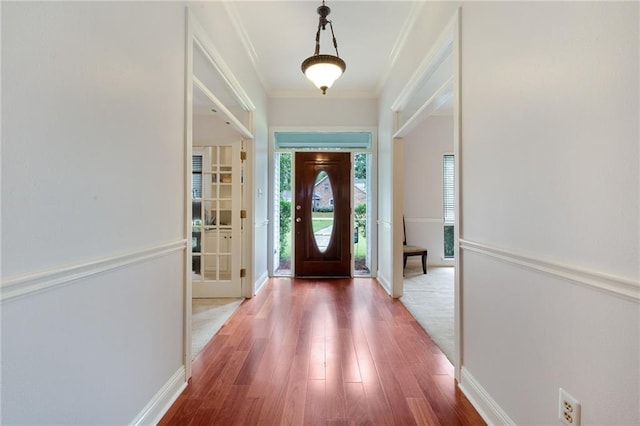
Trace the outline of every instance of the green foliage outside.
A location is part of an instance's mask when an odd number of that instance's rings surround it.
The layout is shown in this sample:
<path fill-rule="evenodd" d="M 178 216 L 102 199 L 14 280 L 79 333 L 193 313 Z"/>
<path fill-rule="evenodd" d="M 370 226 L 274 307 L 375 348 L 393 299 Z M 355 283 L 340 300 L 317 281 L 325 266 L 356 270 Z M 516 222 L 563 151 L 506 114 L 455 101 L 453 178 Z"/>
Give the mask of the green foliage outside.
<path fill-rule="evenodd" d="M 326 206 L 324 207 L 316 207 L 314 210 L 314 212 L 323 213 L 330 213 L 334 211 L 334 210 L 333 206 Z"/>
<path fill-rule="evenodd" d="M 355 207 L 354 216 L 354 225 L 362 237 L 366 237 L 366 203 L 362 203 Z"/>
<path fill-rule="evenodd" d="M 287 153 L 283 153 L 279 155 L 280 163 L 280 193 L 291 190 L 291 180 L 292 176 L 291 159 L 291 154 Z"/>
<path fill-rule="evenodd" d="M 285 257 L 285 249 L 288 249 L 290 235 L 291 221 L 291 202 L 284 199 L 280 199 L 280 224 L 279 222 L 280 230 L 279 238 L 280 250 L 280 259 L 289 258 L 290 254 Z M 286 250 L 287 252 L 290 250 Z"/>
<path fill-rule="evenodd" d="M 444 258 L 454 258 L 454 226 L 444 226 Z"/>
<path fill-rule="evenodd" d="M 367 163 L 367 154 L 363 153 L 357 153 L 354 157 L 355 169 L 354 173 L 355 175 L 355 179 L 366 179 Z"/>

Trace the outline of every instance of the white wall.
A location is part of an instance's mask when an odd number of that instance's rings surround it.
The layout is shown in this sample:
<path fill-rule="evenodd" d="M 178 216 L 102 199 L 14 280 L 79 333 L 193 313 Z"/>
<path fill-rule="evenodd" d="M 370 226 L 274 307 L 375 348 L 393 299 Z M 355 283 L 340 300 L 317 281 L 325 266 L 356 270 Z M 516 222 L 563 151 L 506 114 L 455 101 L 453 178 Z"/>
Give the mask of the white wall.
<path fill-rule="evenodd" d="M 460 260 L 462 320 L 462 385 L 493 424 L 508 421 L 518 424 L 558 424 L 558 387 L 563 387 L 583 403 L 583 424 L 640 424 L 639 317 L 638 301 L 640 269 L 639 235 L 638 28 L 638 3 L 582 2 L 574 3 L 464 2 L 461 15 L 462 75 L 461 182 L 462 252 Z M 391 153 L 389 106 L 428 49 L 453 13 L 456 3 L 426 3 L 380 99 L 380 152 Z M 399 180 L 393 168 L 410 153 L 395 152 L 393 158 L 380 155 L 380 184 Z M 393 203 L 402 197 L 380 190 L 380 223 L 393 219 Z"/>
<path fill-rule="evenodd" d="M 362 127 L 377 126 L 376 99 L 351 99 L 337 98 L 326 95 L 318 98 L 269 98 L 269 126 L 311 127 L 309 128 L 328 126 L 332 128 L 361 126 Z"/>
<path fill-rule="evenodd" d="M 130 422 L 183 365 L 184 178 L 184 8 L 176 3 L 13 3 L 2 3 L 2 368 L 2 424 L 26 423 L 124 424 Z"/>
<path fill-rule="evenodd" d="M 462 166 L 463 268 L 463 366 L 516 424 L 557 424 L 558 388 L 562 386 L 582 402 L 582 424 L 640 424 L 638 279 L 639 271 L 638 30 L 638 3 L 471 3 L 462 6 Z M 614 289 L 629 287 L 636 297 L 626 298 Z M 599 287 L 613 285 L 613 293 Z"/>
<path fill-rule="evenodd" d="M 425 120 L 402 140 L 404 152 L 403 175 L 404 213 L 408 244 L 421 246 L 428 249 L 428 264 L 433 265 L 449 265 L 453 263 L 444 260 L 443 181 L 443 155 L 453 153 L 453 117 L 445 115 L 432 115 Z"/>

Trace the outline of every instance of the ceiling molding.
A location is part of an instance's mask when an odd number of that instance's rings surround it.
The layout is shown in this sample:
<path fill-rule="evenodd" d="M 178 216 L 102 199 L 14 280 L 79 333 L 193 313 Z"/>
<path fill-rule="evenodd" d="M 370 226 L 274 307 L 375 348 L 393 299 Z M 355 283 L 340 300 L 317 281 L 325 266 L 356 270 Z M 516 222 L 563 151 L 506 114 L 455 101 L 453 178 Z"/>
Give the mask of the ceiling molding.
<path fill-rule="evenodd" d="M 271 88 L 267 80 L 267 79 L 261 71 L 258 65 L 260 58 L 249 35 L 235 6 L 231 1 L 223 1 L 223 5 L 225 9 L 238 38 L 239 38 L 244 49 L 246 55 L 249 59 L 258 78 L 264 90 L 268 93 Z"/>
<path fill-rule="evenodd" d="M 406 46 L 409 35 L 413 29 L 424 6 L 424 2 L 414 2 L 405 22 L 402 27 L 402 31 L 398 36 L 390 53 L 386 66 L 378 83 L 376 89 L 377 97 L 381 92 L 383 87 L 385 86 L 393 68 L 394 67 L 399 56 Z"/>
<path fill-rule="evenodd" d="M 395 112 L 403 110 L 419 86 L 429 79 L 437 69 L 453 51 L 454 33 L 454 25 L 456 24 L 455 17 L 450 20 L 419 65 L 415 70 L 413 74 L 394 102 L 391 106 L 391 110 Z"/>

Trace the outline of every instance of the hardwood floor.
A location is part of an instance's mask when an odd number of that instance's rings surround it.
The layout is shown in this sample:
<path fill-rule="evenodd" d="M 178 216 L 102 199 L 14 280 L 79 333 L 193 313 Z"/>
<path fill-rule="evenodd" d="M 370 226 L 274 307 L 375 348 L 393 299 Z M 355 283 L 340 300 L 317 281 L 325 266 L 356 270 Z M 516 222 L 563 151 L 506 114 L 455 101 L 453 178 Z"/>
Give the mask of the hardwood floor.
<path fill-rule="evenodd" d="M 456 385 L 451 364 L 400 302 L 389 297 L 376 281 L 369 278 L 313 280 L 274 278 L 253 298 L 245 301 L 193 362 L 193 375 L 187 388 L 161 420 L 160 425 L 272 425 L 276 424 L 395 425 L 481 425 L 485 423 Z"/>

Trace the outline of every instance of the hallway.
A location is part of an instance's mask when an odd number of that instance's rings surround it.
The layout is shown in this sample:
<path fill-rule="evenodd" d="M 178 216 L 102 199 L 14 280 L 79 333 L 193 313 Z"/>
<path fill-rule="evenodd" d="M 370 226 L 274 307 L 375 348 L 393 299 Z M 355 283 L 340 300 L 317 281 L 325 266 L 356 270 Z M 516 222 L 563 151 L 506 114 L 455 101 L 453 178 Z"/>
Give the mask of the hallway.
<path fill-rule="evenodd" d="M 408 424 L 475 425 L 484 423 L 467 399 L 456 387 L 451 364 L 399 301 L 391 299 L 373 279 L 300 280 L 287 278 L 274 278 L 252 299 L 246 300 L 194 361 L 192 378 L 187 388 L 161 421 L 160 425 L 189 424 L 241 424 L 246 425 L 299 424 Z"/>

